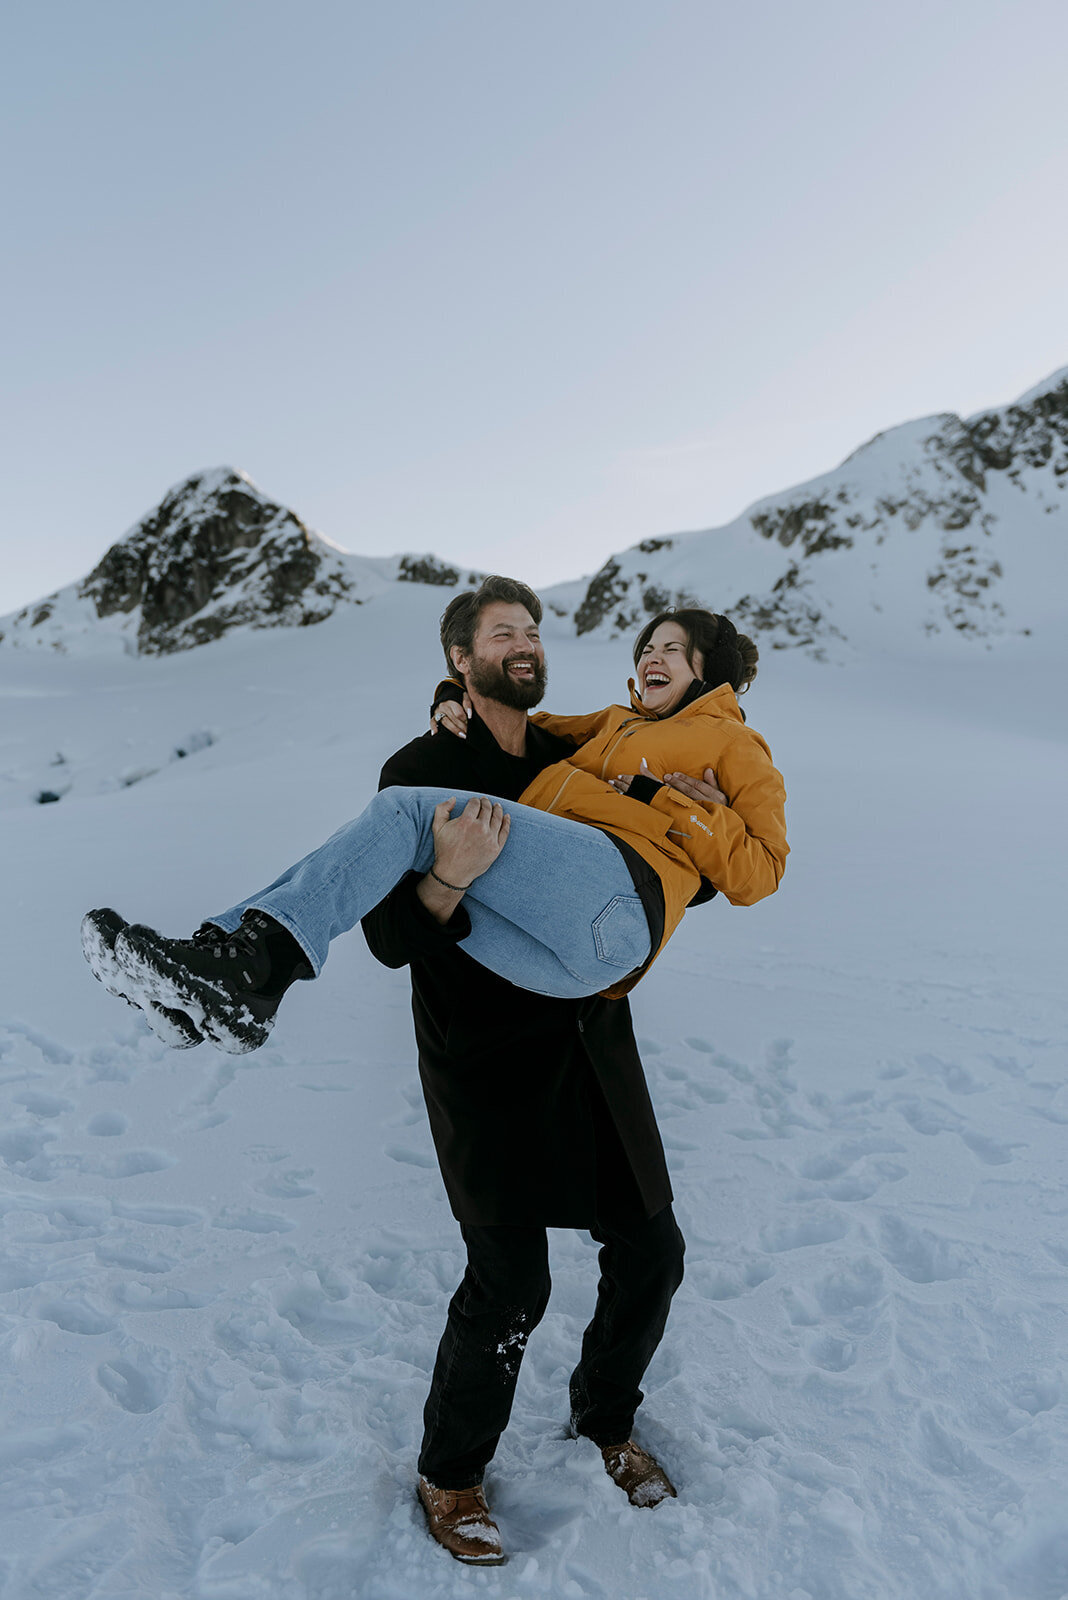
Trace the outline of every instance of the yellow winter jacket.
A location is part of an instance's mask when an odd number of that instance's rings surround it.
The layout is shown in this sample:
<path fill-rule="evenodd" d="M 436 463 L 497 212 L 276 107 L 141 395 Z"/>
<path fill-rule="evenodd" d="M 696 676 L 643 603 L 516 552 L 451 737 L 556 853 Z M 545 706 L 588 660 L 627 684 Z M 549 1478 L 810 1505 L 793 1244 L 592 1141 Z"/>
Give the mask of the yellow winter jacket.
<path fill-rule="evenodd" d="M 654 960 L 678 924 L 704 876 L 734 905 L 750 905 L 776 891 L 788 852 L 784 817 L 785 787 L 764 740 L 744 722 L 733 688 L 725 683 L 661 720 L 644 708 L 630 679 L 631 708 L 615 705 L 587 715 L 559 716 L 537 711 L 530 719 L 550 733 L 577 743 L 573 755 L 544 769 L 520 796 L 521 803 L 599 827 L 625 841 L 654 868 L 664 889 L 665 932 Z M 729 804 L 701 806 L 665 784 L 648 803 L 617 793 L 608 780 L 621 773 L 639 774 L 643 757 L 653 779 L 675 770 L 697 776 L 711 766 Z M 629 990 L 637 976 L 607 992 L 615 997 Z"/>

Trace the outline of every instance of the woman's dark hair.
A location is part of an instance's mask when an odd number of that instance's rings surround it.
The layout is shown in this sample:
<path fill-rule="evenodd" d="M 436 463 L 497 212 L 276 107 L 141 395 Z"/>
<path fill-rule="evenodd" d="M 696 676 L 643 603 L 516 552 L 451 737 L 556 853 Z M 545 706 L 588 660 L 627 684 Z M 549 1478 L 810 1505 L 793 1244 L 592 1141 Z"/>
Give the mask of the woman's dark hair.
<path fill-rule="evenodd" d="M 659 613 L 643 627 L 634 645 L 634 663 L 637 668 L 642 653 L 658 626 L 666 622 L 678 623 L 686 635 L 686 656 L 692 671 L 699 673 L 693 658 L 698 651 L 702 658 L 702 670 L 698 675 L 712 688 L 727 682 L 738 694 L 744 693 L 757 674 L 758 651 L 754 641 L 739 633 L 728 617 L 697 607 L 675 609 Z"/>
<path fill-rule="evenodd" d="M 450 653 L 453 647 L 459 646 L 467 655 L 471 652 L 481 613 L 490 603 L 521 604 L 527 609 L 536 624 L 540 624 L 543 612 L 542 605 L 537 595 L 524 583 L 499 575 L 490 575 L 483 580 L 478 590 L 464 592 L 454 597 L 441 617 L 440 637 L 450 676 L 457 672 Z"/>

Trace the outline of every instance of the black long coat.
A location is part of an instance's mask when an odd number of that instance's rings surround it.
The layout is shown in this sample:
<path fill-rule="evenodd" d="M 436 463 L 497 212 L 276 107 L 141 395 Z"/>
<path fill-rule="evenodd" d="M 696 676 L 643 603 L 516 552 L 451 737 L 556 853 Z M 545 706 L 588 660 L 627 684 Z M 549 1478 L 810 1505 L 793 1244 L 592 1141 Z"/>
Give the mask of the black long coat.
<path fill-rule="evenodd" d="M 425 911 L 415 892 L 417 877 L 412 873 L 362 921 L 365 937 L 374 957 L 390 968 L 410 964 L 414 1021 L 423 1089 L 444 1183 L 457 1220 L 470 1225 L 541 1225 L 586 1227 L 609 1211 L 653 1215 L 673 1199 L 666 1163 L 625 999 L 556 999 L 521 990 L 477 964 L 457 946 L 471 928 L 462 904 L 446 928 Z M 507 755 L 475 714 L 465 741 L 444 733 L 414 740 L 386 761 L 380 786 L 398 784 L 466 789 L 514 800 L 538 770 L 569 753 L 564 742 L 528 724 L 526 760 Z"/>

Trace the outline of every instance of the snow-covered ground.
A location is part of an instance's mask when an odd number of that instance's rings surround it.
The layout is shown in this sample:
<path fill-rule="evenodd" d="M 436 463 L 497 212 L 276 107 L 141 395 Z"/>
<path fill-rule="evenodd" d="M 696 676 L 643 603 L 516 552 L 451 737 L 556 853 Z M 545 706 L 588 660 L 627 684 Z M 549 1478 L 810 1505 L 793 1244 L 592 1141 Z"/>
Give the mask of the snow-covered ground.
<path fill-rule="evenodd" d="M 5 1370 L 0 1438 L 0 1591 L 6 1600 L 436 1600 L 482 1594 L 521 1600 L 1061 1600 L 1068 1591 L 1068 1230 L 1063 811 L 1066 761 L 1062 661 L 1000 651 L 940 665 L 879 657 L 838 668 L 771 653 L 747 705 L 788 779 L 792 856 L 780 895 L 749 911 L 716 903 L 692 914 L 632 1001 L 688 1244 L 688 1274 L 649 1377 L 639 1432 L 677 1479 L 680 1498 L 649 1513 L 628 1507 L 591 1446 L 566 1440 L 566 1381 L 595 1292 L 596 1252 L 585 1235 L 552 1234 L 553 1302 L 529 1346 L 513 1420 L 487 1482 L 512 1561 L 490 1572 L 460 1568 L 428 1541 L 412 1491 L 427 1377 L 462 1254 L 434 1161 L 415 1070 L 406 975 L 377 968 L 356 934 L 336 947 L 324 977 L 293 992 L 267 1048 L 247 1058 L 168 1050 L 88 976 L 77 942 L 81 911 L 101 903 L 178 933 L 245 893 L 360 807 L 386 754 L 424 725 L 442 594 L 408 585 L 315 628 L 236 636 L 180 656 L 150 659 L 8 655 L 0 676 L 0 864 L 5 921 L 0 997 L 0 1332 Z M 618 699 L 629 667 L 624 646 L 550 636 L 550 707 L 568 710 Z"/>

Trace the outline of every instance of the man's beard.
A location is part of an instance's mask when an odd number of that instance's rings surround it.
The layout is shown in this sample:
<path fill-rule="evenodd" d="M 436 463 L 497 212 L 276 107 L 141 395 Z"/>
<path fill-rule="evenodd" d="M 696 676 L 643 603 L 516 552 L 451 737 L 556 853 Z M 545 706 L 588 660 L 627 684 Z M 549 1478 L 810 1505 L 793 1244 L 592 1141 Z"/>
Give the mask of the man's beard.
<path fill-rule="evenodd" d="M 467 685 L 481 695 L 510 709 L 527 710 L 539 704 L 545 694 L 547 674 L 545 664 L 530 656 L 516 655 L 499 664 L 471 655 L 468 660 L 466 676 Z M 533 678 L 523 681 L 511 677 L 507 670 L 510 661 L 531 660 L 533 668 Z"/>

